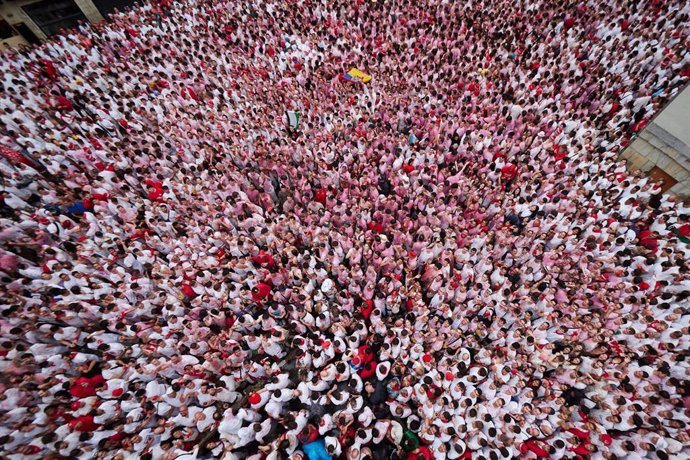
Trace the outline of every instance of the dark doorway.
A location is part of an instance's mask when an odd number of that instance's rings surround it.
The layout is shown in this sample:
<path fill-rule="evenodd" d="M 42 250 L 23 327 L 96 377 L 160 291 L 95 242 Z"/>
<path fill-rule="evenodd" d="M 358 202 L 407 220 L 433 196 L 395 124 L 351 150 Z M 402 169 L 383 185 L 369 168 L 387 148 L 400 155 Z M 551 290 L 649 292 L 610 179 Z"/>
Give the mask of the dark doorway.
<path fill-rule="evenodd" d="M 28 43 L 33 44 L 39 44 L 41 41 L 28 26 L 24 23 L 18 23 L 13 25 L 15 29 Z"/>
<path fill-rule="evenodd" d="M 0 40 L 5 40 L 17 35 L 17 31 L 8 23 L 4 19 L 0 18 Z"/>
<path fill-rule="evenodd" d="M 46 35 L 50 35 L 63 29 L 69 29 L 78 25 L 80 21 L 86 21 L 86 18 L 81 10 L 73 0 L 46 0 L 34 3 L 22 7 L 26 13 Z"/>
<path fill-rule="evenodd" d="M 132 7 L 139 3 L 135 0 L 94 0 L 95 5 L 103 16 L 107 18 L 111 14 L 116 10 L 122 12 L 127 7 Z"/>

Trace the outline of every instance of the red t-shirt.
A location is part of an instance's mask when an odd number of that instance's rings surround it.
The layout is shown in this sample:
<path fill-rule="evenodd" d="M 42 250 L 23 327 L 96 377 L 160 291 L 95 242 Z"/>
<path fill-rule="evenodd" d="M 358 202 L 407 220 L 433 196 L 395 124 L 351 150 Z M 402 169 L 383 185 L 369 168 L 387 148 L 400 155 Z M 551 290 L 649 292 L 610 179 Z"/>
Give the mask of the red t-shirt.
<path fill-rule="evenodd" d="M 257 255 L 251 257 L 252 262 L 260 265 L 265 266 L 272 268 L 276 265 L 275 261 L 272 256 L 268 254 L 263 251 L 259 251 Z"/>
<path fill-rule="evenodd" d="M 73 107 L 71 102 L 66 98 L 63 96 L 57 96 L 56 99 L 58 108 L 67 111 L 72 110 Z"/>
<path fill-rule="evenodd" d="M 322 188 L 320 188 L 314 192 L 314 201 L 320 203 L 325 206 L 327 202 L 327 199 L 326 190 Z"/>
<path fill-rule="evenodd" d="M 191 286 L 187 283 L 185 283 L 184 285 L 183 283 L 181 290 L 183 294 L 187 297 L 195 297 L 198 295 Z"/>
<path fill-rule="evenodd" d="M 374 222 L 372 221 L 367 224 L 368 229 L 375 232 L 375 233 L 380 234 L 384 233 L 384 228 L 382 224 L 378 222 Z"/>
<path fill-rule="evenodd" d="M 366 363 L 363 367 L 358 373 L 360 377 L 364 380 L 368 380 L 369 379 L 375 374 L 376 370 L 377 364 L 374 360 L 370 362 Z"/>
<path fill-rule="evenodd" d="M 368 319 L 373 311 L 373 301 L 371 300 L 366 300 L 364 304 L 362 306 L 360 310 L 360 312 L 365 319 Z"/>
<path fill-rule="evenodd" d="M 105 383 L 105 379 L 99 374 L 90 378 L 84 377 L 80 377 L 75 380 L 71 387 L 69 392 L 73 397 L 78 398 L 84 398 L 96 395 L 96 386 L 101 383 Z"/>
<path fill-rule="evenodd" d="M 375 356 L 370 347 L 366 345 L 363 345 L 358 348 L 358 355 L 362 363 L 366 363 L 371 362 L 374 358 Z"/>
<path fill-rule="evenodd" d="M 269 296 L 271 292 L 271 288 L 268 284 L 264 283 L 258 283 L 252 291 L 252 297 L 254 301 L 259 302 L 265 299 Z"/>
<path fill-rule="evenodd" d="M 532 440 L 528 440 L 521 445 L 520 450 L 524 455 L 527 451 L 531 451 L 539 458 L 546 458 L 549 456 L 549 452 L 539 446 L 536 442 Z"/>
<path fill-rule="evenodd" d="M 410 460 L 416 460 L 422 457 L 426 460 L 431 460 L 434 458 L 432 453 L 430 449 L 426 446 L 422 446 L 418 447 L 415 451 L 408 454 L 407 459 Z"/>
<path fill-rule="evenodd" d="M 510 180 L 514 179 L 517 175 L 517 167 L 514 165 L 509 163 L 504 166 L 501 170 L 502 177 L 506 180 Z"/>
<path fill-rule="evenodd" d="M 150 200 L 154 201 L 158 201 L 162 196 L 164 192 L 163 187 L 161 182 L 150 180 L 146 180 L 145 183 L 148 186 L 153 189 L 148 192 L 148 196 Z"/>
<path fill-rule="evenodd" d="M 96 395 L 96 390 L 89 380 L 81 377 L 74 382 L 69 391 L 70 395 L 76 398 L 80 399 L 90 397 Z"/>
<path fill-rule="evenodd" d="M 86 416 L 81 416 L 74 419 L 69 422 L 68 425 L 73 430 L 82 432 L 87 431 L 96 431 L 100 426 L 94 422 L 94 416 L 84 415 Z"/>

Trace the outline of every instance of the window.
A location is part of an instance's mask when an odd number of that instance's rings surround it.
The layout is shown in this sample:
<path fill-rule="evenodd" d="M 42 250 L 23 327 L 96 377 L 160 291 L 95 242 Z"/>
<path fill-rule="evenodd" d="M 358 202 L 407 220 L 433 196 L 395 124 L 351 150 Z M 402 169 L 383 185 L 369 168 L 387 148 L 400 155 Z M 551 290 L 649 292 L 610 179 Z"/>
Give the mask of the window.
<path fill-rule="evenodd" d="M 16 35 L 17 35 L 17 33 L 11 25 L 4 20 L 5 19 L 0 18 L 0 39 L 4 40 L 12 37 Z"/>
<path fill-rule="evenodd" d="M 87 20 L 79 7 L 75 4 L 73 0 L 44 0 L 39 2 L 33 3 L 22 7 L 27 14 L 46 35 L 50 35 L 57 32 L 64 27 L 65 29 L 75 27 L 80 20 Z"/>

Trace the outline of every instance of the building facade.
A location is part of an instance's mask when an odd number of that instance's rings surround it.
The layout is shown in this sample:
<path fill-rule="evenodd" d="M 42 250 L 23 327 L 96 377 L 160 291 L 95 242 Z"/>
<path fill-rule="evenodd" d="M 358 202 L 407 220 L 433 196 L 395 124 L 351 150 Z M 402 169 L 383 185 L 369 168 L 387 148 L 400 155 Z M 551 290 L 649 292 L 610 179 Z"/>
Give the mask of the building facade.
<path fill-rule="evenodd" d="M 136 0 L 0 0 L 0 50 L 24 44 L 37 43 L 64 28 L 74 27 L 81 21 L 88 21 L 94 23 L 101 21 L 116 9 L 121 9 L 135 4 Z"/>
<path fill-rule="evenodd" d="M 655 180 L 663 180 L 662 190 L 684 197 L 690 197 L 690 84 L 676 96 L 666 108 L 659 113 L 621 155 L 627 159 L 629 168 L 633 170 L 639 169 L 647 173 Z"/>

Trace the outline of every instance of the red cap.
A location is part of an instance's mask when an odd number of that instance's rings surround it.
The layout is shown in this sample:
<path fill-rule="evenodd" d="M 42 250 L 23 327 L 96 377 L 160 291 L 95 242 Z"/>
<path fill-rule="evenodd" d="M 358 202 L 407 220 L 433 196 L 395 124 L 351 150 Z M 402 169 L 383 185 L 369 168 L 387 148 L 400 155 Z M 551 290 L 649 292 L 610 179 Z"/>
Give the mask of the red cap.
<path fill-rule="evenodd" d="M 425 354 L 422 359 L 423 359 L 423 361 L 427 363 L 431 362 L 432 358 L 430 354 Z"/>
<path fill-rule="evenodd" d="M 261 402 L 261 398 L 259 394 L 257 393 L 252 393 L 254 394 L 250 395 L 249 400 L 250 404 L 255 405 L 260 403 Z"/>
<path fill-rule="evenodd" d="M 121 396 L 124 392 L 124 389 L 122 388 L 118 388 L 112 391 L 112 396 L 117 397 Z"/>
<path fill-rule="evenodd" d="M 454 374 L 450 372 L 446 372 L 445 376 L 446 380 L 450 381 L 453 380 L 454 376 Z"/>

